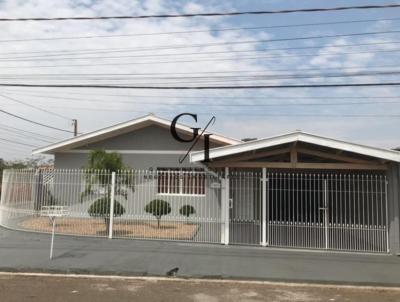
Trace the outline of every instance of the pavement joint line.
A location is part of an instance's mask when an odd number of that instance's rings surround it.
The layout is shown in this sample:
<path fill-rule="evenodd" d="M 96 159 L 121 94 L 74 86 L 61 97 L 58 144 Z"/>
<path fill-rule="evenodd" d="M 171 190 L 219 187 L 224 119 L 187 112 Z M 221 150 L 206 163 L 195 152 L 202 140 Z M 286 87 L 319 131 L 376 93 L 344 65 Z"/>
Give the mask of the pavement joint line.
<path fill-rule="evenodd" d="M 259 281 L 257 280 L 225 280 L 208 278 L 210 279 L 192 278 L 167 277 L 145 276 L 131 276 L 109 275 L 81 274 L 71 274 L 49 273 L 19 272 L 0 272 L 0 276 L 11 276 L 34 277 L 66 278 L 87 279 L 98 279 L 121 280 L 153 281 L 163 281 L 172 282 L 176 281 L 181 282 L 198 282 L 209 283 L 232 284 L 243 284 L 266 285 L 288 287 L 302 287 L 306 288 L 308 287 L 344 289 L 371 290 L 375 291 L 384 290 L 400 291 L 400 287 L 384 286 L 349 285 L 309 283 L 299 282 L 300 283 L 292 282 Z"/>

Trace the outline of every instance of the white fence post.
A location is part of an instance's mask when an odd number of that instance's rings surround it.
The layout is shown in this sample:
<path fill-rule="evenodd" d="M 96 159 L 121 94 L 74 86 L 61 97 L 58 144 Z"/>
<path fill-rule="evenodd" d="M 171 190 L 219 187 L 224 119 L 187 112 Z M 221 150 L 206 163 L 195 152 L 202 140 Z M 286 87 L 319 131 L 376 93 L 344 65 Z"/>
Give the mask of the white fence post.
<path fill-rule="evenodd" d="M 267 182 L 268 180 L 266 174 L 266 168 L 262 168 L 262 182 L 261 180 L 262 188 L 262 238 L 261 245 L 266 247 L 267 243 L 267 191 Z"/>
<path fill-rule="evenodd" d="M 112 172 L 111 179 L 111 184 L 110 203 L 110 209 L 109 228 L 109 236 L 108 234 L 109 239 L 112 239 L 113 233 L 113 228 L 114 208 L 115 190 L 115 172 Z"/>
<path fill-rule="evenodd" d="M 7 191 L 7 187 L 6 186 L 8 182 L 8 177 L 6 182 L 6 172 L 8 175 L 8 171 L 7 170 L 3 170 L 2 175 L 1 191 L 0 208 L 0 225 L 3 225 L 3 218 L 2 220 L 3 214 L 3 206 L 5 206 L 5 204 L 6 200 L 5 195 Z"/>
<path fill-rule="evenodd" d="M 221 244 L 225 244 L 225 232 L 226 218 L 227 208 L 229 208 L 229 188 L 227 184 L 229 181 L 226 176 L 221 179 Z"/>
<path fill-rule="evenodd" d="M 224 240 L 223 244 L 228 245 L 229 243 L 229 226 L 230 198 L 230 188 L 229 173 L 229 169 L 227 166 L 225 169 L 224 188 L 223 201 L 222 199 L 223 207 L 222 206 L 223 214 L 223 229 L 224 227 L 223 234 L 223 240 Z"/>
<path fill-rule="evenodd" d="M 328 204 L 328 196 L 327 179 L 324 179 L 324 215 L 325 241 L 325 249 L 328 249 L 329 247 L 329 216 L 328 209 L 329 211 Z"/>

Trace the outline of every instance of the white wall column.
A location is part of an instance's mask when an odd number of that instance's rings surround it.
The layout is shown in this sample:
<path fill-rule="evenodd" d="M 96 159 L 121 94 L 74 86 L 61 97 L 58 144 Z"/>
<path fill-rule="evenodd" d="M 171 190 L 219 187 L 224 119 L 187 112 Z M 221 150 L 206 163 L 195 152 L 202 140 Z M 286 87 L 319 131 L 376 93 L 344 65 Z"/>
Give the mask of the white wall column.
<path fill-rule="evenodd" d="M 221 203 L 220 222 L 221 240 L 221 244 L 225 244 L 225 226 L 226 200 L 226 193 L 227 195 L 226 188 L 226 178 L 225 176 L 221 178 Z"/>
<path fill-rule="evenodd" d="M 222 187 L 221 214 L 222 221 L 221 226 L 221 243 L 227 245 L 229 244 L 229 218 L 230 204 L 229 206 L 230 200 L 230 188 L 229 173 L 229 169 L 227 166 L 225 169 L 225 175 L 223 179 Z"/>
<path fill-rule="evenodd" d="M 115 172 L 112 172 L 111 179 L 111 183 L 110 202 L 110 207 L 109 226 L 109 232 L 108 236 L 111 240 L 112 239 L 113 233 L 113 227 L 114 211 L 115 193 Z"/>
<path fill-rule="evenodd" d="M 268 181 L 266 173 L 266 168 L 262 168 L 262 177 L 261 181 L 262 187 L 262 236 L 261 245 L 266 247 L 267 243 L 267 183 Z"/>

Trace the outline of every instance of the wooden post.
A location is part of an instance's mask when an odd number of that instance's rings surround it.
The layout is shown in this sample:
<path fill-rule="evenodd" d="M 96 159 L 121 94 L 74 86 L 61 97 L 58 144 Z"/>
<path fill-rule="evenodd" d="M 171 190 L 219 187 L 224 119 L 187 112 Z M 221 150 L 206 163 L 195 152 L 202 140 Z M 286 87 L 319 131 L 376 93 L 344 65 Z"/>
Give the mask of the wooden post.
<path fill-rule="evenodd" d="M 73 133 L 74 131 L 74 136 L 77 136 L 78 134 L 78 123 L 77 119 L 73 119 L 72 121 L 73 125 L 73 130 L 74 128 Z"/>

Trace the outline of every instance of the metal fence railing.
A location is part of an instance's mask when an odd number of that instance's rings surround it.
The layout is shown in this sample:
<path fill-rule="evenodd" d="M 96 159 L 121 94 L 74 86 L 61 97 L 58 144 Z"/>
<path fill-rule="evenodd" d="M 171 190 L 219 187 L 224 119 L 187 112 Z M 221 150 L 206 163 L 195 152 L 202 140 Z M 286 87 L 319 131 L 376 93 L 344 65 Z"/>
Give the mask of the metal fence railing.
<path fill-rule="evenodd" d="M 56 233 L 87 236 L 135 238 L 146 239 L 178 240 L 196 242 L 221 243 L 220 180 L 218 175 L 202 171 L 183 171 L 179 170 L 167 171 L 151 171 L 129 170 L 114 173 L 107 171 L 73 170 L 56 170 L 4 170 L 3 189 L 1 200 L 0 223 L 10 228 L 42 232 L 51 232 L 52 225 L 47 217 L 41 215 L 41 208 L 49 206 L 62 206 L 69 215 L 57 218 Z"/>
<path fill-rule="evenodd" d="M 384 174 L 309 173 L 271 172 L 256 170 L 226 170 L 222 172 L 176 169 L 142 170 L 127 170 L 116 172 L 89 170 L 4 170 L 0 209 L 0 224 L 13 229 L 46 232 L 52 232 L 52 224 L 43 209 L 54 207 L 64 214 L 57 218 L 56 233 L 71 235 L 184 241 L 315 249 L 388 253 L 388 235 L 387 180 Z"/>
<path fill-rule="evenodd" d="M 291 173 L 271 172 L 265 173 L 265 179 L 263 183 L 261 172 L 252 172 L 234 171 L 229 174 L 231 206 L 230 216 L 231 243 L 262 245 L 262 233 L 265 232 L 265 245 L 279 247 L 371 252 L 388 252 L 388 238 L 387 179 L 385 175 L 363 173 L 357 174 L 335 173 Z M 265 218 L 263 223 L 262 211 L 265 207 Z M 265 197 L 263 201 L 263 192 Z"/>

